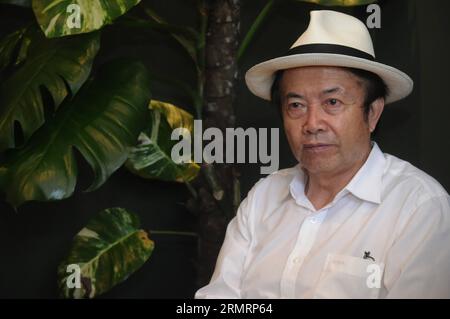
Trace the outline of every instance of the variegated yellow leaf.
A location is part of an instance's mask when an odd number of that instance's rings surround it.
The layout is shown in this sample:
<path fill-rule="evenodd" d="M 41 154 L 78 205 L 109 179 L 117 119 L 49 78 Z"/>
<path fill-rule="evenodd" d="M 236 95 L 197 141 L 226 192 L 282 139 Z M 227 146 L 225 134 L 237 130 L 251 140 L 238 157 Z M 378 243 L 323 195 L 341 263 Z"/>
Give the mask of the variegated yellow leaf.
<path fill-rule="evenodd" d="M 93 298 L 106 292 L 127 278 L 144 264 L 150 256 L 154 247 L 154 242 L 148 238 L 148 234 L 140 228 L 138 216 L 122 208 L 110 208 L 101 212 L 96 216 L 75 236 L 72 248 L 68 256 L 58 267 L 58 282 L 61 296 L 65 298 Z"/>
<path fill-rule="evenodd" d="M 142 177 L 167 181 L 188 182 L 196 177 L 200 169 L 199 165 L 192 161 L 187 163 L 177 164 L 171 158 L 171 153 L 172 147 L 178 142 L 171 139 L 172 130 L 179 127 L 187 129 L 192 135 L 193 127 L 193 116 L 180 108 L 172 104 L 159 101 L 151 101 L 149 107 L 151 115 L 151 119 L 149 127 L 140 134 L 138 146 L 134 147 L 131 152 L 128 160 L 126 166 L 130 171 Z"/>
<path fill-rule="evenodd" d="M 138 4 L 141 0 L 33 0 L 32 3 L 33 10 L 40 26 L 45 35 L 50 38 L 85 33 L 100 29 L 105 25 L 110 24 L 116 18 L 122 15 L 134 6 Z"/>

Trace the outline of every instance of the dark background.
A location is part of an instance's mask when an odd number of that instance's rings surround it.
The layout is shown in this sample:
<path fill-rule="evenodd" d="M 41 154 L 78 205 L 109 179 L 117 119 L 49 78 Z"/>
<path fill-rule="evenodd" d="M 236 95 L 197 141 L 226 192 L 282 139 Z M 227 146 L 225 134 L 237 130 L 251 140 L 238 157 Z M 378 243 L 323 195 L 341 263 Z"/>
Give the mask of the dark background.
<path fill-rule="evenodd" d="M 99 189 L 91 193 L 84 192 L 91 180 L 91 171 L 83 159 L 78 156 L 80 171 L 79 181 L 74 196 L 62 201 L 47 203 L 26 203 L 16 212 L 0 200 L 0 298 L 57 298 L 56 268 L 70 248 L 72 238 L 96 212 L 109 207 L 124 207 L 138 214 L 145 230 L 164 230 L 195 231 L 195 218 L 184 208 L 188 194 L 184 185 L 145 180 L 130 174 L 126 169 L 120 169 Z M 450 86 L 450 63 L 448 57 L 450 24 L 449 20 L 450 2 L 442 0 L 381 0 L 381 29 L 371 30 L 378 60 L 401 69 L 412 77 L 415 83 L 414 93 L 409 97 L 386 108 L 374 137 L 382 150 L 408 161 L 436 178 L 446 189 L 450 191 L 450 164 L 449 136 L 450 100 L 446 95 Z M 242 77 L 245 70 L 257 63 L 285 52 L 306 27 L 310 9 L 324 9 L 314 4 L 279 4 L 264 24 L 241 61 L 241 74 L 236 105 L 237 127 L 280 128 L 280 169 L 294 165 L 295 161 L 290 152 L 277 111 L 266 102 L 253 96 L 247 91 Z M 179 298 L 192 297 L 196 289 L 195 282 L 196 237 L 159 235 L 150 235 L 155 242 L 155 250 L 149 261 L 135 274 L 103 296 L 109 298 Z M 191 65 L 176 43 L 159 34 L 150 33 L 143 36 L 111 26 L 104 33 L 101 52 L 95 61 L 97 65 L 117 56 L 131 56 L 143 61 L 151 71 L 195 83 L 195 76 Z M 180 0 L 150 1 L 157 11 L 171 23 L 196 26 L 196 15 L 190 1 Z M 0 38 L 33 17 L 26 10 L 0 5 Z M 266 1 L 243 0 L 241 34 L 245 33 Z M 240 165 L 242 197 L 261 177 L 258 164 Z M 155 83 L 152 91 L 155 98 L 167 100 L 189 109 L 189 102 L 187 98 L 165 86 Z M 364 7 L 335 9 L 352 14 L 365 21 L 368 15 Z"/>

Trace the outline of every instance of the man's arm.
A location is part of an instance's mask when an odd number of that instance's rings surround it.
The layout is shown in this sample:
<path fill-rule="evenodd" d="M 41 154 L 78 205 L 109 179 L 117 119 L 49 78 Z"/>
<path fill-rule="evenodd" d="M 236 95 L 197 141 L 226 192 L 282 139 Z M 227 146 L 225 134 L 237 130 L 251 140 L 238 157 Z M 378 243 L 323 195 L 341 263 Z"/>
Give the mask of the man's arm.
<path fill-rule="evenodd" d="M 209 284 L 197 291 L 195 298 L 241 298 L 240 290 L 241 278 L 246 256 L 251 242 L 251 238 L 248 219 L 249 214 L 252 209 L 252 191 L 250 191 L 248 196 L 241 204 L 236 215 L 228 225 L 224 242 L 220 251 L 216 264 L 215 271 Z"/>
<path fill-rule="evenodd" d="M 419 206 L 409 219 L 389 252 L 386 263 L 384 283 L 388 291 L 386 298 L 450 298 L 450 200 L 448 196 L 441 196 L 429 199 Z"/>

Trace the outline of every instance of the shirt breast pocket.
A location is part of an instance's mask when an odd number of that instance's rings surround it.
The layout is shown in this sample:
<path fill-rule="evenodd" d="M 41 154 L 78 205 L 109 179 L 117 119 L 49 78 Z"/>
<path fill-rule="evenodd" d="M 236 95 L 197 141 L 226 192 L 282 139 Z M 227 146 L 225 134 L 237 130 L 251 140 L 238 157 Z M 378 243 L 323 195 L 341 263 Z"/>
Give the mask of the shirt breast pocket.
<path fill-rule="evenodd" d="M 314 298 L 332 298 L 341 299 L 345 298 L 364 299 L 378 298 L 381 286 L 384 269 L 384 264 L 374 262 L 370 260 L 346 255 L 332 254 L 328 254 L 317 285 L 314 294 Z"/>

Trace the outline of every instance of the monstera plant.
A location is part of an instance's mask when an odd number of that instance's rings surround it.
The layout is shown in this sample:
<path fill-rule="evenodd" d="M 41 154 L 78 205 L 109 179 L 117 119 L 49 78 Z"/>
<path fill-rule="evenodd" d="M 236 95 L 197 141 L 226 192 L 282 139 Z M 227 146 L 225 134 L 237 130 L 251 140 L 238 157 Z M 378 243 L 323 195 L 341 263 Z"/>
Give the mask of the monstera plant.
<path fill-rule="evenodd" d="M 124 166 L 139 177 L 184 183 L 193 197 L 188 207 L 199 212 L 200 259 L 204 256 L 203 278 L 208 278 L 227 221 L 232 218 L 241 200 L 237 170 L 227 165 L 199 165 L 193 162 L 175 163 L 170 156 L 174 141 L 170 139 L 172 130 L 179 127 L 192 130 L 194 118 L 204 120 L 211 126 L 233 125 L 233 83 L 237 80 L 238 60 L 247 48 L 260 25 L 277 4 L 284 2 L 302 2 L 290 0 L 268 0 L 241 42 L 239 35 L 239 1 L 219 0 L 191 0 L 198 10 L 199 24 L 197 29 L 167 23 L 146 1 L 136 0 L 0 0 L 0 4 L 18 5 L 33 13 L 34 20 L 0 39 L 0 190 L 9 204 L 16 208 L 28 201 L 53 201 L 68 198 L 74 193 L 78 175 L 75 151 L 79 152 L 92 169 L 94 176 L 88 191 L 97 190 L 117 169 Z M 147 232 L 140 229 L 138 216 L 124 208 L 110 208 L 99 213 L 75 236 L 72 249 L 58 269 L 58 280 L 61 296 L 71 298 L 94 297 L 107 291 L 141 267 L 151 255 L 154 245 Z M 101 35 L 108 32 L 110 23 L 141 33 L 151 29 L 171 37 L 188 56 L 196 73 L 197 83 L 192 85 L 155 74 L 151 76 L 143 64 L 130 58 L 119 58 L 97 66 L 95 58 L 101 49 Z M 150 100 L 151 79 L 171 84 L 172 89 L 181 90 L 190 100 L 190 104 L 180 107 L 165 101 Z M 305 1 L 324 5 L 345 6 L 359 5 L 374 2 L 366 0 L 311 0 Z M 73 278 L 68 271 L 72 265 L 78 273 L 78 285 L 68 285 Z M 188 108 L 194 110 L 194 114 L 187 113 Z M 212 110 L 211 105 L 221 106 Z"/>

